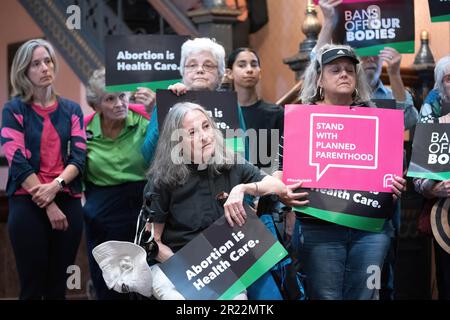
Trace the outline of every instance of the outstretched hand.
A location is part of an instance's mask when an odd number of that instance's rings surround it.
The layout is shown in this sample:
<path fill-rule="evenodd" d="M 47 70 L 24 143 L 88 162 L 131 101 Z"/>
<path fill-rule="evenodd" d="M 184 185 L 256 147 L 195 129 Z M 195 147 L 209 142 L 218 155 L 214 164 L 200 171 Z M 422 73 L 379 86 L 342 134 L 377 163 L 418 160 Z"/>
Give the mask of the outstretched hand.
<path fill-rule="evenodd" d="M 156 101 L 156 96 L 155 92 L 148 88 L 143 87 L 139 87 L 135 93 L 134 92 L 135 101 L 136 103 L 144 105 L 148 113 L 150 114 L 153 108 Z"/>
<path fill-rule="evenodd" d="M 318 3 L 322 11 L 324 18 L 325 21 L 329 21 L 331 22 L 335 19 L 336 13 L 336 7 L 344 1 L 342 0 L 319 0 L 319 2 Z"/>
<path fill-rule="evenodd" d="M 386 63 L 387 67 L 387 72 L 392 74 L 399 73 L 400 71 L 401 58 L 402 58 L 401 54 L 395 49 L 390 47 L 385 47 L 384 49 L 380 51 L 379 55 L 380 59 Z"/>

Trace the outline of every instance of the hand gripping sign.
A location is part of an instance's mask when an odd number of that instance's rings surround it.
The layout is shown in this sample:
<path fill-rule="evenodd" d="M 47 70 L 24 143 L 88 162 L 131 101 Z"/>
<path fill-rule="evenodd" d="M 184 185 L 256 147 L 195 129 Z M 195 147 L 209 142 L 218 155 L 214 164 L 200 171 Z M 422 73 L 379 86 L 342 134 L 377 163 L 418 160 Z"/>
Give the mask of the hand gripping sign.
<path fill-rule="evenodd" d="M 285 127 L 283 157 L 283 174 L 285 182 L 289 184 L 302 181 L 302 187 L 309 187 L 385 192 L 391 192 L 391 183 L 394 175 L 402 176 L 403 152 L 403 114 L 401 110 L 391 110 L 371 108 L 335 106 L 325 106 L 287 105 L 285 112 Z"/>

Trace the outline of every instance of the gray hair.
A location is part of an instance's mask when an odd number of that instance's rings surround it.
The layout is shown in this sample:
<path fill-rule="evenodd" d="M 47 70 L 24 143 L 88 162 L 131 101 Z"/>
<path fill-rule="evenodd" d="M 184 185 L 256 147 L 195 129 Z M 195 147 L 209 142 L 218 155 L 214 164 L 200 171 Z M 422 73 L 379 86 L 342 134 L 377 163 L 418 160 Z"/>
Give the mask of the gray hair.
<path fill-rule="evenodd" d="M 57 73 L 59 67 L 54 48 L 49 42 L 42 39 L 33 39 L 24 43 L 17 51 L 12 62 L 10 78 L 13 91 L 12 96 L 20 96 L 23 102 L 30 102 L 33 96 L 33 85 L 27 75 L 28 70 L 32 61 L 32 56 L 35 49 L 39 47 L 45 48 L 50 56 L 54 66 L 54 72 Z M 56 95 L 54 88 L 51 85 L 52 94 Z"/>
<path fill-rule="evenodd" d="M 86 96 L 87 102 L 91 107 L 95 109 L 95 108 L 100 102 L 101 97 L 105 90 L 105 68 L 101 68 L 94 71 L 88 81 L 86 88 Z"/>
<path fill-rule="evenodd" d="M 190 173 L 188 165 L 185 162 L 179 146 L 183 138 L 181 131 L 183 128 L 182 122 L 186 114 L 191 111 L 198 110 L 204 114 L 214 131 L 215 135 L 215 149 L 213 157 L 208 164 L 208 169 L 215 174 L 219 174 L 223 169 L 229 169 L 234 162 L 236 155 L 231 151 L 225 148 L 224 141 L 221 131 L 217 129 L 216 124 L 203 107 L 197 104 L 186 102 L 182 102 L 174 105 L 168 113 L 164 121 L 163 127 L 159 137 L 158 143 L 153 161 L 149 171 L 149 175 L 155 185 L 162 186 L 173 189 L 184 184 L 189 177 Z M 172 158 L 175 154 L 176 159 Z"/>
<path fill-rule="evenodd" d="M 209 38 L 197 38 L 185 41 L 182 46 L 181 50 L 180 69 L 180 73 L 182 77 L 184 74 L 184 68 L 186 61 L 191 55 L 199 53 L 205 51 L 211 53 L 216 60 L 218 65 L 218 70 L 219 80 L 222 79 L 225 72 L 225 52 L 224 47 L 213 40 Z"/>
<path fill-rule="evenodd" d="M 354 51 L 352 47 L 345 45 L 326 44 L 318 50 L 305 71 L 304 76 L 303 87 L 300 94 L 300 99 L 303 104 L 311 104 L 321 100 L 318 85 L 321 76 L 322 68 L 321 62 L 322 60 L 322 54 L 329 49 L 340 48 L 348 50 L 354 53 Z M 352 101 L 356 104 L 364 103 L 370 105 L 371 91 L 365 74 L 360 64 L 355 64 L 356 72 L 356 87 L 355 94 Z"/>
<path fill-rule="evenodd" d="M 435 79 L 435 83 L 434 88 L 438 90 L 440 97 L 444 100 L 450 100 L 450 97 L 446 97 L 444 88 L 443 79 L 446 74 L 450 72 L 450 55 L 447 55 L 440 59 L 437 63 L 435 67 L 434 75 Z"/>

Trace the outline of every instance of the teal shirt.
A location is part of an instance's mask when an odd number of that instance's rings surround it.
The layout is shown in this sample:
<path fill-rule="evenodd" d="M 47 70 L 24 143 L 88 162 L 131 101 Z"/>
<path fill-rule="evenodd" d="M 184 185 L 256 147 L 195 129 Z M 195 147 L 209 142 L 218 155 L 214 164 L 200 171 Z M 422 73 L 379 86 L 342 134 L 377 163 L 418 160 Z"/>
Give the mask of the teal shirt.
<path fill-rule="evenodd" d="M 88 137 L 87 142 L 87 157 L 85 175 L 85 181 L 92 183 L 98 186 L 112 186 L 128 182 L 143 181 L 146 179 L 146 172 L 148 168 L 148 163 L 144 158 L 141 152 L 141 147 L 145 139 L 147 129 L 149 122 L 146 118 L 139 114 L 129 110 L 125 125 L 118 137 L 114 139 L 111 139 L 103 136 L 100 123 L 100 118 L 97 113 L 86 127 Z M 92 137 L 88 136 L 92 133 Z"/>

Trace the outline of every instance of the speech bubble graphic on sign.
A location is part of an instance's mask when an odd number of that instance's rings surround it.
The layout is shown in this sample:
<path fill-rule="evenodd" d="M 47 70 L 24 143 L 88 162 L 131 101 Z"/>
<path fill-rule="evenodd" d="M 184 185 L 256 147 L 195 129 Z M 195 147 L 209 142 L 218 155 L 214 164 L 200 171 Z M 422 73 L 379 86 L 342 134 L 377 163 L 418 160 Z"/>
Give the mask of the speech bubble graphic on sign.
<path fill-rule="evenodd" d="M 392 192 L 391 185 L 395 175 L 401 176 L 403 171 L 403 111 L 365 107 L 322 105 L 285 105 L 285 121 L 283 145 L 280 149 L 282 156 L 283 181 L 288 184 L 302 182 L 301 188 L 325 188 L 341 190 L 350 190 L 384 192 Z"/>
<path fill-rule="evenodd" d="M 328 169 L 332 167 L 368 169 L 377 169 L 378 165 L 378 144 L 379 122 L 378 117 L 370 116 L 347 115 L 331 114 L 323 114 L 313 113 L 310 118 L 310 136 L 309 165 L 317 167 L 316 179 L 318 182 Z M 356 119 L 362 124 L 363 131 L 355 135 L 353 124 Z"/>

